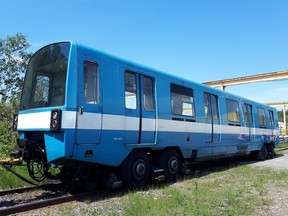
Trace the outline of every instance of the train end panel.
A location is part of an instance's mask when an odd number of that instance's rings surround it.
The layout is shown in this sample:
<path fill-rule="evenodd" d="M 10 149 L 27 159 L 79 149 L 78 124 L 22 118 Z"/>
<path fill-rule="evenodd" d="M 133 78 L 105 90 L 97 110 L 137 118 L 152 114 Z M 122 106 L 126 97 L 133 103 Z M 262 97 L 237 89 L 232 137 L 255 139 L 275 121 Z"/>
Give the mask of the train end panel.
<path fill-rule="evenodd" d="M 63 111 L 59 109 L 53 109 L 49 111 L 46 110 L 41 112 L 31 112 L 19 113 L 18 116 L 17 129 L 19 133 L 18 144 L 19 148 L 40 148 L 43 153 L 44 153 L 46 162 L 50 163 L 52 162 L 57 164 L 57 161 L 62 161 L 63 159 L 71 157 L 73 148 L 75 129 L 75 112 Z M 29 160 L 29 155 L 28 153 L 25 160 Z"/>
<path fill-rule="evenodd" d="M 61 163 L 64 159 L 71 158 L 72 150 L 73 146 L 68 145 L 68 143 L 73 143 L 73 140 L 69 137 L 74 137 L 74 132 L 70 131 L 66 131 L 59 134 L 51 133 L 45 133 L 44 136 L 44 140 L 46 152 L 47 160 L 48 163 L 61 164 Z"/>

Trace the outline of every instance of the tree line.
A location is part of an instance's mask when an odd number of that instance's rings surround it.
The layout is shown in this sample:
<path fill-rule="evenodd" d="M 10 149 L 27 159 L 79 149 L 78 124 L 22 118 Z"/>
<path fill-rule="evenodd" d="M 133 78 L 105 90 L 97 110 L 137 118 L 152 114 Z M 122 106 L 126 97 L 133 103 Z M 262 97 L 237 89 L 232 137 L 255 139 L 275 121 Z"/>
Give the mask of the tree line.
<path fill-rule="evenodd" d="M 283 113 L 283 111 L 279 111 L 277 112 L 278 116 L 278 121 L 280 122 L 284 122 Z M 287 120 L 288 115 L 288 111 L 285 111 L 285 117 Z"/>
<path fill-rule="evenodd" d="M 22 84 L 23 86 L 24 74 L 29 60 L 32 55 L 27 50 L 30 46 L 25 35 L 18 33 L 13 36 L 8 36 L 4 39 L 0 38 L 0 157 L 6 156 L 10 154 L 12 150 L 15 150 L 16 144 L 17 133 L 12 130 L 12 126 L 13 118 L 14 114 L 18 112 L 21 94 Z"/>

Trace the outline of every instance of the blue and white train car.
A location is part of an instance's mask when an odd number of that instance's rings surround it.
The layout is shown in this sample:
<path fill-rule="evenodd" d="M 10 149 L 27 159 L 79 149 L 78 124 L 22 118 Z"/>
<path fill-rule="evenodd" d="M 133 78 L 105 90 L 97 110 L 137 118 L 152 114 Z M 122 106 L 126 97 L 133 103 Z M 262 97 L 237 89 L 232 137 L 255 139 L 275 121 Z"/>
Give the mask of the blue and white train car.
<path fill-rule="evenodd" d="M 153 177 L 153 171 L 160 170 L 168 181 L 174 180 L 181 169 L 183 162 L 193 162 L 240 155 L 247 155 L 251 153 L 258 159 L 265 159 L 274 154 L 273 148 L 278 144 L 278 123 L 276 110 L 265 105 L 190 81 L 173 76 L 114 57 L 74 42 L 62 42 L 49 45 L 44 47 L 34 54 L 30 61 L 26 72 L 19 114 L 15 116 L 14 126 L 19 133 L 18 143 L 20 151 L 19 155 L 27 162 L 30 175 L 37 180 L 41 180 L 45 177 L 49 177 L 48 169 L 50 165 L 62 167 L 59 176 L 69 179 L 92 179 L 97 181 L 97 174 L 108 170 L 124 182 L 128 187 L 141 186 Z M 44 170 L 35 171 L 35 167 Z"/>

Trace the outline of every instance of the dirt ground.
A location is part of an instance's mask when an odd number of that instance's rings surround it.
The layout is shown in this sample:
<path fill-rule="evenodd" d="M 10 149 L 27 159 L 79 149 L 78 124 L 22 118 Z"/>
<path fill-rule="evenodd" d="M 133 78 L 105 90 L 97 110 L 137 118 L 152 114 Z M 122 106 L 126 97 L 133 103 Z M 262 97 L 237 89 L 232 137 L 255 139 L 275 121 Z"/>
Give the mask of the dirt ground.
<path fill-rule="evenodd" d="M 271 188 L 267 188 L 268 194 L 267 192 L 266 199 L 271 200 L 271 204 L 261 208 L 260 207 L 256 215 L 264 215 L 287 216 L 288 214 L 288 191 L 284 190 L 278 190 L 272 186 L 269 187 Z M 288 170 L 288 150 L 283 150 L 284 155 L 279 155 L 274 158 L 270 160 L 268 160 L 256 162 L 251 163 L 250 166 L 260 168 L 266 169 L 281 170 Z"/>
<path fill-rule="evenodd" d="M 270 160 L 269 160 L 254 162 L 250 164 L 252 167 L 267 168 L 273 169 L 276 170 L 288 170 L 288 150 L 284 150 L 283 153 L 284 153 L 283 155 L 279 155 L 274 158 Z"/>

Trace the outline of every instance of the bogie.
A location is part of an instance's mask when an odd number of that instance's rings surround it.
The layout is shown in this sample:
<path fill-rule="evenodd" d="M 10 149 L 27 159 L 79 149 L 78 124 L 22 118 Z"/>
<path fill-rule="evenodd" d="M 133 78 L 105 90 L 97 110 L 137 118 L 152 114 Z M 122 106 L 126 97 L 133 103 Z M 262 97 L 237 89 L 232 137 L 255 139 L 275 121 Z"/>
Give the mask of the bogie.
<path fill-rule="evenodd" d="M 261 149 L 262 150 L 258 150 L 257 153 L 257 159 L 260 160 L 266 160 L 268 156 L 268 153 L 267 146 L 264 144 Z"/>
<path fill-rule="evenodd" d="M 267 143 L 263 144 L 263 145 L 261 149 L 251 153 L 251 156 L 258 160 L 262 160 L 271 159 L 275 156 L 275 152 L 274 150 L 273 143 Z"/>
<path fill-rule="evenodd" d="M 181 168 L 181 162 L 179 154 L 175 149 L 173 149 L 167 148 L 169 149 L 165 149 L 162 153 L 161 151 L 160 156 L 158 160 L 158 166 L 164 170 L 164 173 L 166 181 L 171 182 L 175 181 L 177 176 L 180 172 Z"/>
<path fill-rule="evenodd" d="M 149 159 L 147 155 L 144 151 L 139 150 L 135 150 L 130 153 L 130 154 L 124 161 L 120 168 L 121 170 L 121 177 L 124 183 L 128 188 L 132 189 L 137 188 L 141 188 L 145 185 L 149 178 L 151 169 Z"/>

